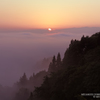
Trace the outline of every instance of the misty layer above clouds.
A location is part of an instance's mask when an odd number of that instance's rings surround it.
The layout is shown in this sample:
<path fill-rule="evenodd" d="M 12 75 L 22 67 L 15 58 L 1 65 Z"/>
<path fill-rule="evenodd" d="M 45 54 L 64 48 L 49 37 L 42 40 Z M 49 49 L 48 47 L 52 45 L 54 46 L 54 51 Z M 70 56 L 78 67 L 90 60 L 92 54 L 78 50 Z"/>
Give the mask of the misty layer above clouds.
<path fill-rule="evenodd" d="M 52 57 L 53 55 L 57 55 L 58 52 L 60 52 L 62 57 L 63 57 L 65 51 L 69 44 L 71 39 L 79 39 L 83 34 L 86 35 L 90 35 L 94 33 L 99 31 L 100 28 L 90 28 L 86 27 L 84 28 L 75 28 L 54 30 L 50 32 L 47 30 L 35 29 L 37 30 L 15 30 L 11 31 L 4 30 L 0 30 L 0 84 L 5 85 L 10 85 L 10 86 L 20 78 L 23 74 L 25 72 L 27 76 L 29 76 L 33 74 L 33 72 L 36 73 L 41 70 L 47 70 L 48 66 L 47 65 L 49 64 L 50 60 L 45 64 L 41 64 L 41 63 L 45 57 L 47 59 Z"/>

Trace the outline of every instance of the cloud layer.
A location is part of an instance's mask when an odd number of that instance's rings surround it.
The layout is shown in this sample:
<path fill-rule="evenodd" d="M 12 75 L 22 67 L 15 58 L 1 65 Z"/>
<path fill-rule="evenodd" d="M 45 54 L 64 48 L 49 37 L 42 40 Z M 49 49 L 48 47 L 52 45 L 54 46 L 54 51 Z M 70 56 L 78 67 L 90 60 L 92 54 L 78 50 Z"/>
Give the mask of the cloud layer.
<path fill-rule="evenodd" d="M 63 58 L 63 56 L 65 51 L 69 44 L 71 39 L 80 39 L 82 35 L 91 35 L 94 33 L 98 32 L 100 29 L 99 27 L 95 27 L 87 28 L 89 27 L 84 27 L 82 28 L 74 28 L 64 29 L 54 30 L 50 32 L 46 29 L 44 30 L 40 29 L 30 30 L 8 30 L 0 30 L 0 82 L 1 82 L 0 84 L 7 85 L 11 85 L 15 82 L 22 76 L 25 71 L 28 76 L 29 76 L 34 72 L 38 72 L 39 66 L 37 69 L 35 65 L 36 63 L 37 62 L 45 58 L 52 57 L 53 55 L 57 55 L 58 52 L 60 52 Z M 43 66 L 42 68 L 44 68 Z"/>

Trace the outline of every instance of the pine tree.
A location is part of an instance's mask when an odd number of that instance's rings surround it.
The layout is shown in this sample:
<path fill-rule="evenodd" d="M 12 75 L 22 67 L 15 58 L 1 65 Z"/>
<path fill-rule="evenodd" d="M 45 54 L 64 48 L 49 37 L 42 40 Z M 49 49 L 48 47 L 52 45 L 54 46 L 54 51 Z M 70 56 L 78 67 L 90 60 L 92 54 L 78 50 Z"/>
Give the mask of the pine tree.
<path fill-rule="evenodd" d="M 56 61 L 57 63 L 55 56 L 53 56 L 52 62 L 50 64 L 48 70 L 49 73 L 54 72 L 56 72 Z"/>
<path fill-rule="evenodd" d="M 27 85 L 28 80 L 26 74 L 24 73 L 22 77 L 21 77 L 19 82 L 19 86 L 22 86 L 23 87 Z"/>
<path fill-rule="evenodd" d="M 61 58 L 60 53 L 58 53 L 57 58 L 57 69 L 60 70 L 61 68 Z"/>

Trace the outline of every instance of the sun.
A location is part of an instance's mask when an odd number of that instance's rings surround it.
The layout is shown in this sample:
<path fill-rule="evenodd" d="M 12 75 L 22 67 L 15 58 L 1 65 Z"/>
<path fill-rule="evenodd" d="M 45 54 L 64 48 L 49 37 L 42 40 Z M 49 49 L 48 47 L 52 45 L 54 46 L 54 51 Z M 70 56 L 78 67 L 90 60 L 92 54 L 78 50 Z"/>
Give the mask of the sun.
<path fill-rule="evenodd" d="M 52 31 L 52 29 L 50 28 L 47 29 L 50 31 Z"/>

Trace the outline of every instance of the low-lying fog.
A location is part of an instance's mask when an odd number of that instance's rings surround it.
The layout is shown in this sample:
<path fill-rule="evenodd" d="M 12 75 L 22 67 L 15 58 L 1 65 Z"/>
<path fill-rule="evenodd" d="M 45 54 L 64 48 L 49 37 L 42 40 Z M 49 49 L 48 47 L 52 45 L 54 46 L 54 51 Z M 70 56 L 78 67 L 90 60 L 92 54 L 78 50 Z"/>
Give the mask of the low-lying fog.
<path fill-rule="evenodd" d="M 52 57 L 53 55 L 57 55 L 58 52 L 60 52 L 62 57 L 63 57 L 65 51 L 69 44 L 71 39 L 80 39 L 84 33 L 85 37 L 86 35 L 90 35 L 94 33 L 99 31 L 100 28 L 71 28 L 73 29 L 68 29 L 54 30 L 50 32 L 47 30 L 36 30 L 30 31 L 26 30 L 16 31 L 5 31 L 7 32 L 0 31 L 0 84 L 5 85 L 3 86 L 9 85 L 7 86 L 12 86 L 13 84 L 14 83 L 19 80 L 20 76 L 22 76 L 24 72 L 25 72 L 27 76 L 29 76 L 33 74 L 33 72 L 36 73 L 41 70 L 47 70 L 48 66 L 47 65 L 49 64 L 50 60 L 45 64 L 41 66 L 41 62 L 44 58 L 48 59 Z M 85 33 L 84 31 L 85 29 Z"/>

